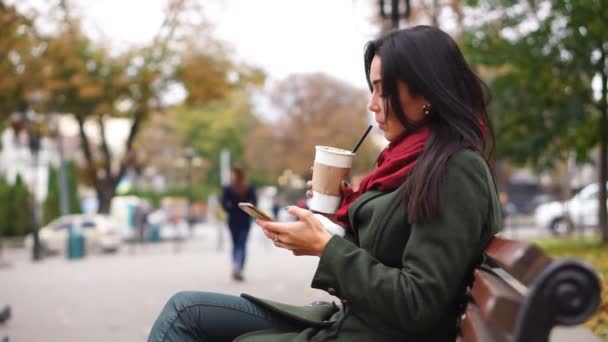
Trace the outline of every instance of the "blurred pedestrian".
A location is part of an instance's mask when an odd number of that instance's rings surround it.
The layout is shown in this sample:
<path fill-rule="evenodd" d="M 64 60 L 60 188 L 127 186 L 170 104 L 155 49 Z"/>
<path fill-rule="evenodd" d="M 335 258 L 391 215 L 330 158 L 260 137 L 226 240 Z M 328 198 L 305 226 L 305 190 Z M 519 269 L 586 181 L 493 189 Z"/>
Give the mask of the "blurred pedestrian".
<path fill-rule="evenodd" d="M 2 324 L 9 320 L 11 316 L 11 308 L 9 305 L 5 305 L 1 310 L 0 308 L 0 324 Z M 0 342 L 9 342 L 9 340 L 8 336 L 2 336 L 4 337 L 0 337 Z"/>
<path fill-rule="evenodd" d="M 3 323 L 7 321 L 11 316 L 11 308 L 9 305 L 5 305 L 1 310 L 0 308 L 0 323 Z"/>
<path fill-rule="evenodd" d="M 150 212 L 150 208 L 148 202 L 144 202 L 140 204 L 135 208 L 134 218 L 138 241 L 142 244 L 144 242 L 148 224 L 148 219 Z"/>
<path fill-rule="evenodd" d="M 230 179 L 230 184 L 224 187 L 221 200 L 222 206 L 227 214 L 227 221 L 232 240 L 232 276 L 235 281 L 244 281 L 243 273 L 246 257 L 246 248 L 251 222 L 251 217 L 237 206 L 239 202 L 249 202 L 256 206 L 257 202 L 254 185 L 248 181 L 244 169 L 237 165 L 231 168 Z"/>
<path fill-rule="evenodd" d="M 278 218 L 280 207 L 280 205 L 278 199 L 274 198 L 273 200 L 272 211 L 273 216 L 276 221 Z"/>

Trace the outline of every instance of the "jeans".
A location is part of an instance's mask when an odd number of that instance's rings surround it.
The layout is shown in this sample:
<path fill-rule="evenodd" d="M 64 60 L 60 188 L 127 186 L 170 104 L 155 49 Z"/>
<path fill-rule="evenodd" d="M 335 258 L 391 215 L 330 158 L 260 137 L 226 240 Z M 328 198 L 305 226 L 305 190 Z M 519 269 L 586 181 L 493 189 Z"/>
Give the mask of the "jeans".
<path fill-rule="evenodd" d="M 179 292 L 172 297 L 165 306 L 154 324 L 148 338 L 148 342 L 207 342 L 211 341 L 216 342 L 231 341 L 244 333 L 273 328 L 288 331 L 301 330 L 298 324 L 274 313 L 261 306 L 242 297 L 206 292 Z"/>
<path fill-rule="evenodd" d="M 238 272 L 242 272 L 244 268 L 246 256 L 246 248 L 249 231 L 249 226 L 244 227 L 239 225 L 229 225 L 232 241 L 232 261 L 234 269 L 233 270 Z"/>

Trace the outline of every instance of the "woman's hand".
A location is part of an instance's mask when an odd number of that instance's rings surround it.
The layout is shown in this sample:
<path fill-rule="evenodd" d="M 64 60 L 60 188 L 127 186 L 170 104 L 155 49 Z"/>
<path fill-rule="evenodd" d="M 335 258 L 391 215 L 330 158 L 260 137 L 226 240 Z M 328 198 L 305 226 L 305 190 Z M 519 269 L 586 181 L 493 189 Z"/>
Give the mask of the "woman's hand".
<path fill-rule="evenodd" d="M 292 251 L 294 255 L 309 255 L 320 256 L 332 235 L 326 231 L 324 227 L 311 211 L 294 206 L 288 207 L 288 213 L 299 218 L 298 222 L 271 222 L 257 219 L 256 223 L 261 226 L 266 236 L 278 247 L 287 249 Z"/>
<path fill-rule="evenodd" d="M 349 194 L 353 192 L 353 190 L 350 184 L 345 180 L 343 180 L 340 185 L 342 195 Z M 313 193 L 312 188 L 313 184 L 312 180 L 308 180 L 306 186 L 307 184 L 307 189 L 306 194 L 305 192 L 306 197 L 311 198 L 313 197 Z M 313 167 L 310 167 L 310 171 L 312 175 L 313 172 Z"/>
<path fill-rule="evenodd" d="M 343 197 L 345 194 L 349 194 L 353 192 L 353 190 L 350 184 L 345 180 L 343 180 L 340 185 L 341 192 Z M 310 181 L 307 181 L 307 186 L 306 197 L 311 198 L 313 197 L 312 184 L 312 180 L 308 180 Z M 334 222 L 336 222 L 335 214 L 330 214 L 320 213 Z M 312 171 L 312 166 L 311 168 L 311 173 Z"/>

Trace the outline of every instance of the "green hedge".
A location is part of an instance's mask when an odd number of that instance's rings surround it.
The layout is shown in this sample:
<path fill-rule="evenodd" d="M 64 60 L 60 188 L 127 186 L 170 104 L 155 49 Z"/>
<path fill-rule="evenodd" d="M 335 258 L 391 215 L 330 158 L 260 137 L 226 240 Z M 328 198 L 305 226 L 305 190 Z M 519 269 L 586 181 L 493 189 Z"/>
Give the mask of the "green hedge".
<path fill-rule="evenodd" d="M 9 237 L 24 236 L 28 231 L 32 216 L 31 203 L 31 196 L 29 191 L 21 176 L 17 176 L 15 183 L 11 186 L 4 178 L 0 177 L 0 236 Z"/>
<path fill-rule="evenodd" d="M 60 195 L 59 176 L 58 168 L 50 167 L 49 171 L 48 188 L 48 192 L 47 197 L 44 203 L 43 211 L 42 224 L 44 225 L 48 223 L 61 215 Z M 69 201 L 70 206 L 69 213 L 76 214 L 81 212 L 80 201 L 77 191 L 77 182 L 76 168 L 73 162 L 70 161 L 65 164 Z"/>
<path fill-rule="evenodd" d="M 187 198 L 191 192 L 193 201 L 195 202 L 199 201 L 206 202 L 208 197 L 212 193 L 219 194 L 221 190 L 219 187 L 212 187 L 205 184 L 194 184 L 191 189 L 187 187 L 175 187 L 167 189 L 166 191 L 160 192 L 148 189 L 133 189 L 127 192 L 121 193 L 119 194 L 124 196 L 133 195 L 145 199 L 147 199 L 154 208 L 159 208 L 160 206 L 161 199 L 165 197 L 180 197 Z"/>

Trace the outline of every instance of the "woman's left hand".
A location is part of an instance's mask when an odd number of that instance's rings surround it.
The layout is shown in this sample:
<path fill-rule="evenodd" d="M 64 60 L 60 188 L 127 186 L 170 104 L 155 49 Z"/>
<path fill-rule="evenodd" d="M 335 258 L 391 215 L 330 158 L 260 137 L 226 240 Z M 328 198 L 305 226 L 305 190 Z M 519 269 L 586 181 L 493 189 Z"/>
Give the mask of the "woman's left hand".
<path fill-rule="evenodd" d="M 290 214 L 299 218 L 298 222 L 273 222 L 257 219 L 256 223 L 261 226 L 266 236 L 278 247 L 287 249 L 292 251 L 294 255 L 309 255 L 320 256 L 329 240 L 332 236 L 324 227 L 311 211 L 294 206 L 290 206 L 287 211 Z"/>

